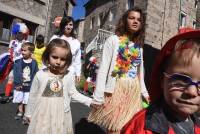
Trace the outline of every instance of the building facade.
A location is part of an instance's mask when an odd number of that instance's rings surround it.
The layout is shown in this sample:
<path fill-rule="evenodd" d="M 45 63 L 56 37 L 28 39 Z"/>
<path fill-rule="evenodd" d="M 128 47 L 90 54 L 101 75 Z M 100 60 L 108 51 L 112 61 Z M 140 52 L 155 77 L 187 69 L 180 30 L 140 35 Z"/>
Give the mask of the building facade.
<path fill-rule="evenodd" d="M 52 36 L 54 29 L 54 27 L 52 23 L 54 19 L 56 16 L 71 15 L 72 11 L 72 7 L 76 4 L 74 0 L 0 0 L 0 46 L 1 51 L 6 51 L 6 49 L 8 45 L 11 38 L 11 32 L 10 32 L 12 25 L 15 20 L 19 20 L 25 23 L 29 29 L 29 34 L 30 34 L 28 38 L 29 41 L 34 42 L 35 40 L 36 35 L 41 34 L 45 35 L 45 40 L 48 41 L 48 39 Z"/>
<path fill-rule="evenodd" d="M 176 33 L 180 27 L 196 27 L 197 21 L 196 17 L 198 4 L 198 0 L 100 0 L 102 1 L 95 0 L 91 0 L 85 4 L 86 12 L 84 32 L 84 40 L 87 46 L 95 37 L 98 32 L 98 29 L 102 29 L 114 32 L 115 26 L 119 19 L 126 10 L 132 8 L 133 6 L 137 6 L 143 9 L 146 17 L 146 22 L 145 37 L 144 39 L 145 43 L 155 48 L 160 49 L 168 39 Z"/>

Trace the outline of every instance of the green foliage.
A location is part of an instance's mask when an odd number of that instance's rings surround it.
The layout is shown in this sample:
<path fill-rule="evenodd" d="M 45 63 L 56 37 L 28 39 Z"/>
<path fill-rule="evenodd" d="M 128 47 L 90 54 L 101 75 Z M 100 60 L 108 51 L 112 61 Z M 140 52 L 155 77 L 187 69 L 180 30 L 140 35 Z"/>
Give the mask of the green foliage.
<path fill-rule="evenodd" d="M 85 82 L 86 82 L 86 78 L 83 76 L 81 76 L 81 79 L 79 83 L 76 83 L 76 86 L 77 90 L 82 91 L 83 91 Z M 88 86 L 89 90 L 88 88 L 88 92 L 92 93 L 93 91 L 92 86 L 93 85 L 89 83 Z"/>

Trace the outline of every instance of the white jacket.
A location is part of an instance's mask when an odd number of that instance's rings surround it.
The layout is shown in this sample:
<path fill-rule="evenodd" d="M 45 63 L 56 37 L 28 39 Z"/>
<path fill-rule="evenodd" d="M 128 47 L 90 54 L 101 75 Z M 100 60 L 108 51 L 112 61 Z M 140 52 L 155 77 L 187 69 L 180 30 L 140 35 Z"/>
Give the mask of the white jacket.
<path fill-rule="evenodd" d="M 103 103 L 104 101 L 104 92 L 111 93 L 113 93 L 116 80 L 116 78 L 111 76 L 113 70 L 116 63 L 116 58 L 118 53 L 119 43 L 119 38 L 117 35 L 113 35 L 107 39 L 103 47 L 103 52 L 99 70 L 98 69 L 97 79 L 97 83 L 96 88 L 93 95 L 95 101 L 97 101 Z M 141 53 L 141 63 L 139 66 L 139 71 L 140 69 L 139 75 L 141 90 L 142 90 L 141 92 L 144 97 L 148 97 L 149 96 L 144 82 L 143 56 L 143 50 L 142 48 L 140 49 Z"/>

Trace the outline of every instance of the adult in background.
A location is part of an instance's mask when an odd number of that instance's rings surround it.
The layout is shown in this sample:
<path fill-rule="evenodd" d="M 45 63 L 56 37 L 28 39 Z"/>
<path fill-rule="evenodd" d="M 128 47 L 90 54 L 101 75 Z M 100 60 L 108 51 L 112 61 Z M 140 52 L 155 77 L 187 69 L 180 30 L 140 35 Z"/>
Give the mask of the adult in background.
<path fill-rule="evenodd" d="M 59 30 L 56 34 L 55 36 L 54 34 L 50 40 L 50 41 L 56 38 L 60 38 L 65 40 L 70 44 L 70 48 L 72 53 L 72 63 L 70 67 L 70 72 L 71 70 L 74 74 L 76 79 L 76 82 L 78 82 L 80 81 L 81 69 L 81 54 L 80 43 L 76 38 L 74 32 L 74 19 L 72 17 L 68 16 L 64 17 L 63 17 L 61 21 L 59 26 Z"/>

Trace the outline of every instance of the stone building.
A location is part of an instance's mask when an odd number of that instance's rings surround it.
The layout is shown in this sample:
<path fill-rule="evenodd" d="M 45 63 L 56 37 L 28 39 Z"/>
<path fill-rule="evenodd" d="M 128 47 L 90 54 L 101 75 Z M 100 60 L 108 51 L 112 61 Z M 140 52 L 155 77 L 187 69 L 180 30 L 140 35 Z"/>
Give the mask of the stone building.
<path fill-rule="evenodd" d="M 31 41 L 34 42 L 35 38 L 35 36 L 39 34 L 43 34 L 45 36 L 46 42 L 52 35 L 54 30 L 55 30 L 52 23 L 55 17 L 58 16 L 71 15 L 72 13 L 72 9 L 75 4 L 75 0 L 0 0 L 0 47 L 0 51 L 5 51 L 9 43 L 11 34 L 10 31 L 13 21 L 17 18 L 18 18 L 24 22 L 25 22 L 29 29 L 30 34 L 28 38 L 30 42 Z"/>
<path fill-rule="evenodd" d="M 147 88 L 151 80 L 149 79 L 156 55 L 163 46 L 167 40 L 178 32 L 179 28 L 184 27 L 200 27 L 199 23 L 200 13 L 200 5 L 198 0 L 100 0 L 90 0 L 85 5 L 86 13 L 84 31 L 84 40 L 86 44 L 86 48 L 87 58 L 88 58 L 92 55 L 96 56 L 100 62 L 103 45 L 107 37 L 114 33 L 115 26 L 119 19 L 126 10 L 132 8 L 133 6 L 137 6 L 143 9 L 146 19 L 145 35 L 144 40 L 145 43 L 144 48 L 144 52 L 143 56 L 144 58 L 145 80 Z"/>
<path fill-rule="evenodd" d="M 84 40 L 86 44 L 90 44 L 90 42 L 94 39 L 98 32 L 98 29 L 102 29 L 114 32 L 115 27 L 116 23 L 124 12 L 128 9 L 132 8 L 134 6 L 138 6 L 142 8 L 145 13 L 146 19 L 146 24 L 145 37 L 144 39 L 145 43 L 153 47 L 153 48 L 160 49 L 167 40 L 177 32 L 180 27 L 196 27 L 196 17 L 197 7 L 198 0 L 100 0 L 102 1 L 96 0 L 91 0 L 85 4 L 86 12 L 84 32 Z"/>
<path fill-rule="evenodd" d="M 80 42 L 84 42 L 83 35 L 84 29 L 85 19 L 83 18 L 81 18 L 75 21 L 75 26 L 76 30 L 77 38 Z"/>

